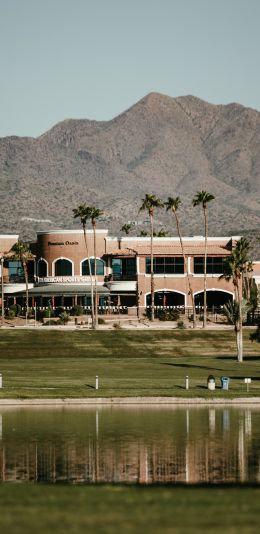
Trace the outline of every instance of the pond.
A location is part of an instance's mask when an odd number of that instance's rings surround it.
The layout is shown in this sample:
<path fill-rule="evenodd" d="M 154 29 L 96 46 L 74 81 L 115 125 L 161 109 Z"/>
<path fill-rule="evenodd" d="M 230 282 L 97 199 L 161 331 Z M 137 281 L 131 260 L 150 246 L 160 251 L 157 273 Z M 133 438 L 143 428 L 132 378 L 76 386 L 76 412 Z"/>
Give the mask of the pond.
<path fill-rule="evenodd" d="M 221 407 L 145 407 L 117 407 L 92 408 L 16 408 L 0 408 L 0 482 L 17 482 L 24 481 L 59 483 L 85 483 L 89 484 L 106 483 L 148 484 L 203 483 L 260 483 L 260 410 L 250 407 L 245 408 Z"/>

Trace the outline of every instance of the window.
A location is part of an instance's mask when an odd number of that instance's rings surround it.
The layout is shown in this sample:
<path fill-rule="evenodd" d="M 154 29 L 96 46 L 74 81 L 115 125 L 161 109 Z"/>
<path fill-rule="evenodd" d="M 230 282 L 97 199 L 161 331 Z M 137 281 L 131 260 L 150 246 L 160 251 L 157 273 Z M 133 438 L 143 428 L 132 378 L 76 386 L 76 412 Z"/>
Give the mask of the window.
<path fill-rule="evenodd" d="M 154 257 L 153 262 L 154 274 L 184 274 L 184 261 L 182 257 Z M 146 257 L 146 274 L 151 274 L 151 259 Z"/>
<path fill-rule="evenodd" d="M 43 278 L 47 276 L 47 264 L 44 259 L 43 261 L 42 259 L 38 261 L 38 276 L 41 278 Z"/>
<path fill-rule="evenodd" d="M 207 274 L 223 274 L 224 264 L 227 258 L 223 257 L 207 257 Z M 194 257 L 194 274 L 203 274 L 204 272 L 204 257 Z"/>
<path fill-rule="evenodd" d="M 96 271 L 97 275 L 104 275 L 104 261 L 99 259 L 97 259 L 96 262 Z M 82 263 L 82 275 L 84 276 L 88 276 L 89 274 L 89 267 L 88 260 L 84 260 Z M 95 261 L 94 258 L 92 258 L 90 259 L 91 269 L 91 274 L 94 275 L 95 269 L 94 265 Z"/>
<path fill-rule="evenodd" d="M 66 259 L 58 259 L 55 264 L 55 276 L 71 276 L 72 274 L 72 262 Z"/>
<path fill-rule="evenodd" d="M 9 278 L 10 282 L 20 282 L 24 281 L 24 274 L 21 262 L 19 261 L 9 261 L 8 264 L 8 268 Z"/>
<path fill-rule="evenodd" d="M 134 258 L 112 258 L 112 267 L 113 277 L 117 276 L 120 277 L 135 276 L 136 274 L 136 259 Z"/>

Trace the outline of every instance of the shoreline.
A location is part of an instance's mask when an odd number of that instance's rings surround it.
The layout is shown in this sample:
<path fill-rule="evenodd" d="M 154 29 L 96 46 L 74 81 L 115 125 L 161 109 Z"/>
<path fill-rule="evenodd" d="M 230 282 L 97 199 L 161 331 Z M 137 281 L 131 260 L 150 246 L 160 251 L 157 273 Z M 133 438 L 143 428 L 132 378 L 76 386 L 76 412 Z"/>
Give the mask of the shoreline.
<path fill-rule="evenodd" d="M 232 399 L 218 398 L 206 399 L 198 397 L 196 398 L 160 397 L 112 397 L 110 398 L 74 398 L 42 399 L 0 399 L 0 407 L 11 406 L 64 406 L 97 406 L 113 406 L 117 405 L 122 406 L 128 405 L 129 406 L 138 405 L 142 406 L 151 405 L 202 405 L 228 405 L 232 406 L 245 405 L 260 405 L 260 397 L 237 397 Z"/>

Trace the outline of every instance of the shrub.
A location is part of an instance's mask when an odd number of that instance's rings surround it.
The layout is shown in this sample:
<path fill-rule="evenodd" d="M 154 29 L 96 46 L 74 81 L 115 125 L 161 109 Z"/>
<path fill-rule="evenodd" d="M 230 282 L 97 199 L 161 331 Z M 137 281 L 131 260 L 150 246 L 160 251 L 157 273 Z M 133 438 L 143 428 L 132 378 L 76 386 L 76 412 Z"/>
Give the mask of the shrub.
<path fill-rule="evenodd" d="M 106 321 L 102 318 L 99 317 L 98 320 L 98 324 L 102 324 L 100 325 L 105 324 L 106 324 Z"/>
<path fill-rule="evenodd" d="M 13 304 L 9 307 L 9 311 L 10 310 L 14 311 L 15 315 L 15 316 L 19 316 L 21 313 L 22 308 L 20 304 Z"/>
<path fill-rule="evenodd" d="M 59 317 L 61 313 L 63 313 L 65 311 L 64 307 L 60 306 L 56 308 L 55 307 L 54 313 L 53 311 L 55 317 Z"/>
<path fill-rule="evenodd" d="M 49 319 L 55 316 L 54 314 L 54 310 L 51 308 L 47 308 L 49 309 L 41 310 L 37 310 L 37 320 L 42 321 L 43 323 L 43 319 Z"/>
<path fill-rule="evenodd" d="M 158 317 L 160 321 L 176 321 L 178 320 L 180 316 L 178 311 L 174 309 L 172 310 L 163 310 L 165 309 L 158 311 Z"/>
<path fill-rule="evenodd" d="M 121 329 L 121 327 L 120 323 L 115 322 L 114 324 L 113 322 L 113 327 L 116 331 L 117 330 Z"/>
<path fill-rule="evenodd" d="M 185 325 L 183 320 L 179 319 L 177 322 L 177 327 L 180 329 L 185 329 Z"/>
<path fill-rule="evenodd" d="M 13 320 L 15 317 L 15 311 L 10 309 L 8 310 L 6 310 L 5 314 L 5 318 L 9 320 Z"/>
<path fill-rule="evenodd" d="M 69 320 L 69 314 L 65 311 L 64 311 L 59 315 L 60 323 L 62 324 L 66 324 Z"/>
<path fill-rule="evenodd" d="M 60 324 L 58 320 L 50 319 L 49 321 L 45 322 L 44 321 L 42 326 L 55 326 L 59 324 Z"/>
<path fill-rule="evenodd" d="M 83 307 L 79 305 L 76 305 L 72 307 L 70 313 L 71 316 L 79 316 L 83 314 Z"/>
<path fill-rule="evenodd" d="M 251 341 L 255 341 L 259 343 L 260 343 L 260 326 L 259 324 L 255 332 L 251 333 L 250 336 Z"/>

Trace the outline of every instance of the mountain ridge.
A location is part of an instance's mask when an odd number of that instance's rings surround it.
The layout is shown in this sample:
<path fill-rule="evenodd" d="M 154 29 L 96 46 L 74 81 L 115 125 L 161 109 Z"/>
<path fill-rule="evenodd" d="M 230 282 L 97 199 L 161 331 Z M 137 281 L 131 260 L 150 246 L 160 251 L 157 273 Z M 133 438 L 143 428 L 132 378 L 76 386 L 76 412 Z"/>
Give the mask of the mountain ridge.
<path fill-rule="evenodd" d="M 66 119 L 58 123 L 37 138 L 13 136 L 0 138 L 0 198 L 1 216 L 0 231 L 19 231 L 24 238 L 33 238 L 36 231 L 47 230 L 52 226 L 61 228 L 75 225 L 71 209 L 83 202 L 97 205 L 106 212 L 102 224 L 117 234 L 124 221 L 131 220 L 142 223 L 137 225 L 137 232 L 146 225 L 145 215 L 139 215 L 138 208 L 146 191 L 162 197 L 180 195 L 183 200 L 183 207 L 180 213 L 182 232 L 201 234 L 202 226 L 202 212 L 191 207 L 191 201 L 197 190 L 206 189 L 217 197 L 210 207 L 210 233 L 229 233 L 230 228 L 237 228 L 237 233 L 241 233 L 243 229 L 260 228 L 260 112 L 236 103 L 221 105 L 212 104 L 191 95 L 174 98 L 154 92 L 148 94 L 125 111 L 109 121 L 96 121 L 85 119 Z M 156 225 L 168 227 L 171 234 L 174 229 L 174 221 L 165 213 L 158 211 Z M 49 220 L 53 223 L 26 222 L 24 218 L 25 212 L 31 220 Z"/>

